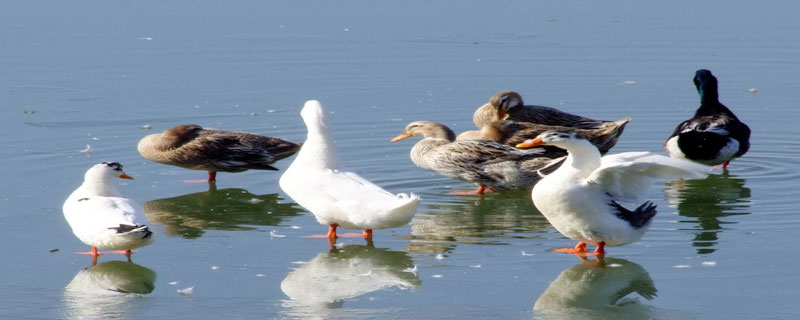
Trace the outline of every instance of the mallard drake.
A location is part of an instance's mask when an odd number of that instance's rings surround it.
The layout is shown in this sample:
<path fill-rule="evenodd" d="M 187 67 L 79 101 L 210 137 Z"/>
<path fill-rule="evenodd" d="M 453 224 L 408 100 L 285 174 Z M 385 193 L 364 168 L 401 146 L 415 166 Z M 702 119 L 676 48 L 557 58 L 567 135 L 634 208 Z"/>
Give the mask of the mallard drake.
<path fill-rule="evenodd" d="M 716 165 L 723 164 L 723 168 L 727 168 L 730 161 L 743 155 L 749 150 L 750 129 L 734 115 L 732 111 L 718 101 L 718 83 L 716 77 L 708 70 L 702 69 L 697 71 L 693 80 L 701 99 L 701 103 L 694 116 L 678 125 L 670 137 L 666 140 L 664 147 L 668 154 L 675 158 L 684 159 L 710 165 Z"/>
<path fill-rule="evenodd" d="M 140 205 L 131 199 L 122 197 L 120 193 L 110 182 L 111 178 L 134 179 L 123 172 L 121 164 L 114 162 L 104 162 L 91 167 L 85 174 L 84 182 L 68 197 L 63 206 L 63 213 L 74 234 L 83 242 L 93 248 L 88 254 L 99 255 L 98 248 L 109 250 L 122 250 L 129 255 L 133 249 L 150 244 L 153 240 L 153 233 L 147 228 L 147 221 Z"/>
<path fill-rule="evenodd" d="M 621 135 L 626 125 L 632 119 L 627 117 L 624 119 L 612 122 L 606 122 L 596 129 L 575 129 L 567 127 L 544 125 L 526 122 L 520 122 L 508 120 L 498 121 L 491 122 L 478 131 L 467 131 L 462 133 L 456 137 L 456 141 L 469 140 L 487 140 L 513 146 L 533 138 L 546 131 L 570 131 L 578 133 L 586 138 L 596 146 L 597 146 L 603 155 L 607 152 L 614 146 Z"/>
<path fill-rule="evenodd" d="M 363 238 L 372 238 L 372 229 L 382 229 L 402 226 L 408 223 L 416 213 L 417 206 L 420 200 L 419 196 L 401 193 L 397 195 L 390 193 L 353 172 L 347 171 L 342 165 L 334 146 L 324 110 L 321 104 L 315 100 L 305 102 L 301 115 L 308 129 L 308 136 L 298 155 L 279 180 L 280 188 L 296 202 L 312 213 L 320 223 L 329 225 L 328 239 L 337 238 L 336 230 L 339 226 L 350 229 L 364 229 Z"/>
<path fill-rule="evenodd" d="M 206 129 L 198 125 L 186 124 L 173 127 L 163 132 L 146 136 L 138 142 L 138 152 L 145 158 L 155 162 L 177 166 L 189 169 L 208 171 L 208 182 L 216 181 L 216 172 L 242 172 L 250 169 L 265 170 L 279 170 L 270 164 L 292 155 L 300 149 L 300 145 L 282 139 L 241 132 Z"/>
<path fill-rule="evenodd" d="M 551 145 L 567 150 L 568 156 L 559 168 L 545 177 L 532 188 L 532 199 L 535 206 L 560 233 L 580 243 L 574 248 L 557 250 L 562 252 L 578 253 L 586 251 L 586 243 L 597 244 L 595 254 L 604 254 L 604 246 L 619 246 L 638 241 L 648 229 L 656 211 L 656 206 L 648 200 L 632 210 L 623 207 L 619 202 L 639 203 L 646 193 L 647 188 L 658 178 L 703 178 L 710 171 L 710 167 L 692 162 L 644 152 L 628 152 L 602 156 L 596 147 L 583 137 L 573 132 L 548 131 L 533 139 L 517 146 L 522 148 L 543 145 Z"/>
<path fill-rule="evenodd" d="M 608 121 L 591 119 L 561 111 L 557 109 L 549 107 L 532 105 L 525 105 L 520 94 L 514 91 L 507 90 L 499 92 L 491 97 L 489 102 L 478 108 L 473 115 L 473 121 L 479 130 L 493 121 L 502 120 L 511 120 L 521 122 L 529 122 L 544 125 L 560 126 L 584 129 L 594 129 L 599 128 Z"/>
<path fill-rule="evenodd" d="M 412 162 L 420 168 L 427 169 L 448 177 L 475 184 L 479 186 L 475 193 L 480 194 L 489 189 L 496 191 L 515 189 L 530 189 L 541 177 L 538 171 L 554 163 L 553 160 L 563 156 L 563 151 L 559 150 L 549 151 L 544 149 L 525 151 L 516 149 L 510 146 L 486 140 L 473 140 L 455 141 L 455 135 L 452 130 L 440 123 L 429 121 L 416 121 L 408 124 L 403 132 L 390 141 L 394 142 L 416 136 L 424 137 L 421 141 L 417 142 L 411 150 L 410 155 Z"/>

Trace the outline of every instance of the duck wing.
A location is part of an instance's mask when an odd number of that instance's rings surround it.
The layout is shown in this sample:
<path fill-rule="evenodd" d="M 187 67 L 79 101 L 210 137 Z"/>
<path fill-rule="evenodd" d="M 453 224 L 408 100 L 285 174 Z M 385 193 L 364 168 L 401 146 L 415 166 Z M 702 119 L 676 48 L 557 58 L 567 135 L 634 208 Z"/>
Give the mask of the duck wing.
<path fill-rule="evenodd" d="M 280 139 L 239 132 L 233 132 L 205 130 L 199 137 L 185 147 L 198 149 L 198 153 L 220 166 L 229 168 L 233 170 L 257 169 L 268 170 L 279 170 L 269 165 L 276 161 L 289 156 L 299 150 L 299 145 Z"/>
<path fill-rule="evenodd" d="M 130 231 L 147 224 L 142 207 L 137 203 L 131 199 L 119 197 L 89 196 L 74 199 L 70 199 L 65 206 L 65 210 L 67 218 L 73 228 L 97 230 L 98 229 L 115 229 L 117 233 L 122 233 Z"/>
<path fill-rule="evenodd" d="M 655 179 L 664 178 L 670 179 L 681 178 L 703 178 L 711 171 L 711 167 L 693 162 L 672 158 L 647 152 L 627 152 L 601 157 L 601 166 L 591 173 L 587 179 L 587 183 L 597 185 L 604 189 L 611 197 L 619 201 L 636 203 L 640 202 Z"/>

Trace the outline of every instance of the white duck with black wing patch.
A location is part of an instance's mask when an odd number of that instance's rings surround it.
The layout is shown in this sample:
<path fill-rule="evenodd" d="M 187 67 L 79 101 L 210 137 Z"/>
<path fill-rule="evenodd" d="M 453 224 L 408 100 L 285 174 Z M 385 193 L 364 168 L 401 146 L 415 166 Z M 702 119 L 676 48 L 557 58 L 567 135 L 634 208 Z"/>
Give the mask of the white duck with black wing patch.
<path fill-rule="evenodd" d="M 641 203 L 647 189 L 658 178 L 705 178 L 711 167 L 687 161 L 654 154 L 649 152 L 628 152 L 602 156 L 596 147 L 583 137 L 573 132 L 548 131 L 517 146 L 526 147 L 542 145 L 551 145 L 567 150 L 568 156 L 562 165 L 535 185 L 532 191 L 532 199 L 535 206 L 561 234 L 580 242 L 575 248 L 556 250 L 566 252 L 577 253 L 585 251 L 587 242 L 597 245 L 596 254 L 603 254 L 605 246 L 619 246 L 638 241 L 648 229 L 656 212 L 654 204 L 649 201 Z M 628 209 L 619 202 L 636 203 L 635 209 Z"/>
<path fill-rule="evenodd" d="M 81 241 L 92 247 L 92 254 L 98 254 L 97 248 L 108 250 L 129 250 L 150 244 L 153 240 L 153 233 L 148 229 L 147 222 L 142 207 L 132 199 L 122 197 L 121 193 L 109 182 L 113 178 L 134 179 L 123 172 L 121 164 L 114 162 L 104 162 L 93 166 L 87 171 L 83 183 L 68 197 L 63 206 L 63 213 L 73 232 Z"/>

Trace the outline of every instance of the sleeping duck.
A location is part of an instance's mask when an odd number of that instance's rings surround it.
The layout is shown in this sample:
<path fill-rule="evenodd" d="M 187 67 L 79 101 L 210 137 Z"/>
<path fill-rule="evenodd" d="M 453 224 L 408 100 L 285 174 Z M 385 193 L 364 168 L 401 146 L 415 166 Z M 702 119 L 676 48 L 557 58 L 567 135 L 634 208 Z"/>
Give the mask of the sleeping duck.
<path fill-rule="evenodd" d="M 413 194 L 408 195 L 403 193 L 395 195 L 352 172 L 348 171 L 342 164 L 335 149 L 324 109 L 317 100 L 308 100 L 300 113 L 307 127 L 308 133 L 307 138 L 296 158 L 280 178 L 279 183 L 282 190 L 297 203 L 312 213 L 320 223 L 329 225 L 328 239 L 337 239 L 337 227 L 352 229 L 364 229 L 363 238 L 371 239 L 373 229 L 384 229 L 402 226 L 408 223 L 416 213 L 420 197 Z"/>
<path fill-rule="evenodd" d="M 552 160 L 564 157 L 565 152 L 555 148 L 548 150 L 543 149 L 524 151 L 502 144 L 485 140 L 473 140 L 455 141 L 455 134 L 447 127 L 442 124 L 430 121 L 416 121 L 408 124 L 403 132 L 390 141 L 394 142 L 416 136 L 424 138 L 415 144 L 410 153 L 411 161 L 420 168 L 427 169 L 448 177 L 475 184 L 480 187 L 474 192 L 481 195 L 488 189 L 494 191 L 509 190 L 530 189 L 541 177 L 538 171 L 556 163 Z"/>
<path fill-rule="evenodd" d="M 119 250 L 129 255 L 133 249 L 150 244 L 153 240 L 153 235 L 147 226 L 147 221 L 140 205 L 133 200 L 121 196 L 120 192 L 109 182 L 113 178 L 134 179 L 123 172 L 121 164 L 114 162 L 103 162 L 92 167 L 85 174 L 84 182 L 68 197 L 63 206 L 63 213 L 74 234 L 84 243 L 91 246 L 92 250 L 85 254 L 99 255 L 98 248 L 109 250 Z"/>
<path fill-rule="evenodd" d="M 678 125 L 663 146 L 671 157 L 689 160 L 709 165 L 717 165 L 722 164 L 726 169 L 731 160 L 739 157 L 745 154 L 749 148 L 750 129 L 734 115 L 732 111 L 718 101 L 718 85 L 716 77 L 708 70 L 702 69 L 697 71 L 693 80 L 701 99 L 701 103 L 694 116 Z"/>
<path fill-rule="evenodd" d="M 537 124 L 586 129 L 595 129 L 600 127 L 608 121 L 596 120 L 564 112 L 554 108 L 542 106 L 529 105 L 525 105 L 520 94 L 514 91 L 501 91 L 490 98 L 489 102 L 478 108 L 473 115 L 473 121 L 479 130 L 493 121 L 502 120 L 511 120 L 521 122 L 529 122 Z"/>
<path fill-rule="evenodd" d="M 198 125 L 187 124 L 173 127 L 161 133 L 148 135 L 140 140 L 138 144 L 138 151 L 145 158 L 155 162 L 177 166 L 189 169 L 208 171 L 208 182 L 216 181 L 216 172 L 242 172 L 250 169 L 265 170 L 279 170 L 269 164 L 290 156 L 299 150 L 300 145 L 281 139 L 263 136 L 249 133 L 206 129 Z"/>
<path fill-rule="evenodd" d="M 605 122 L 599 128 L 593 129 L 575 129 L 567 127 L 544 125 L 527 122 L 520 122 L 508 120 L 496 121 L 491 122 L 478 131 L 467 131 L 460 134 L 456 137 L 456 141 L 467 140 L 487 140 L 513 146 L 533 138 L 546 131 L 572 131 L 582 135 L 599 148 L 601 153 L 605 154 L 614 146 L 621 135 L 626 125 L 631 119 L 628 117 L 624 119 L 612 122 Z"/>

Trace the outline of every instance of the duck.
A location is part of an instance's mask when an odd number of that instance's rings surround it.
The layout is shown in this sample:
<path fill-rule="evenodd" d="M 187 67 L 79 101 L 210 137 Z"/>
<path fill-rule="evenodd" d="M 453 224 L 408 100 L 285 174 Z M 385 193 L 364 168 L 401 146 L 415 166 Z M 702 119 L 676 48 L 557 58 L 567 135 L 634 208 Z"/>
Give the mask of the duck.
<path fill-rule="evenodd" d="M 399 227 L 407 224 L 416 213 L 421 198 L 414 194 L 393 194 L 344 167 L 335 149 L 326 113 L 321 103 L 316 100 L 308 100 L 301 109 L 301 116 L 308 130 L 307 138 L 297 156 L 279 179 L 279 186 L 290 198 L 313 214 L 318 222 L 329 226 L 328 239 L 337 239 L 337 227 L 349 229 L 364 229 L 362 236 L 371 241 L 373 230 Z"/>
<path fill-rule="evenodd" d="M 631 117 L 627 117 L 617 121 L 603 123 L 599 128 L 593 129 L 574 129 L 569 127 L 545 125 L 527 122 L 520 122 L 508 120 L 499 120 L 491 122 L 478 131 L 466 131 L 460 134 L 456 137 L 456 141 L 471 140 L 487 140 L 513 146 L 533 138 L 546 131 L 571 131 L 579 133 L 599 148 L 600 152 L 604 154 L 610 150 L 616 144 L 624 129 L 627 123 L 631 121 Z"/>
<path fill-rule="evenodd" d="M 701 69 L 696 71 L 693 81 L 700 97 L 701 103 L 693 117 L 679 124 L 664 144 L 664 148 L 669 155 L 675 158 L 689 160 L 709 165 L 722 165 L 726 170 L 731 160 L 743 156 L 749 149 L 750 129 L 745 123 L 741 122 L 733 112 L 718 100 L 718 80 L 709 70 Z"/>
<path fill-rule="evenodd" d="M 551 107 L 531 105 L 525 105 L 521 96 L 518 92 L 510 90 L 504 90 L 493 95 L 488 102 L 477 109 L 473 116 L 473 122 L 479 130 L 493 121 L 502 120 L 511 120 L 521 122 L 529 122 L 544 125 L 560 126 L 584 129 L 596 129 L 601 127 L 609 121 L 592 119 L 568 113 Z"/>
<path fill-rule="evenodd" d="M 499 143 L 486 140 L 469 140 L 455 141 L 455 135 L 453 131 L 441 123 L 430 121 L 415 121 L 408 124 L 402 133 L 389 141 L 394 142 L 413 137 L 420 137 L 424 138 L 412 147 L 410 154 L 412 162 L 417 166 L 451 178 L 474 184 L 479 188 L 473 192 L 479 194 L 495 191 L 528 189 L 541 179 L 539 171 L 553 164 L 554 160 L 564 157 L 564 152 L 558 149 L 550 150 L 541 149 L 533 150 L 521 150 Z"/>
<path fill-rule="evenodd" d="M 286 140 L 249 133 L 209 129 L 193 124 L 185 124 L 172 127 L 161 133 L 147 135 L 140 140 L 137 147 L 140 154 L 145 158 L 154 162 L 176 166 L 189 169 L 208 171 L 208 182 L 215 182 L 217 172 L 242 172 L 250 169 L 263 170 L 279 170 L 270 164 L 294 154 L 300 149 L 300 145 Z"/>
<path fill-rule="evenodd" d="M 585 138 L 574 132 L 548 131 L 517 146 L 523 148 L 544 145 L 550 145 L 567 150 L 568 154 L 564 163 L 534 186 L 530 195 L 534 204 L 555 229 L 568 238 L 580 242 L 573 248 L 557 249 L 556 252 L 585 253 L 588 242 L 597 245 L 594 254 L 600 255 L 605 253 L 605 247 L 621 246 L 640 240 L 649 227 L 656 213 L 656 205 L 648 200 L 633 209 L 626 208 L 619 202 L 640 203 L 648 188 L 657 178 L 704 178 L 712 170 L 710 166 L 647 152 L 627 152 L 602 156 L 597 148 Z"/>
<path fill-rule="evenodd" d="M 153 233 L 149 230 L 143 209 L 138 203 L 131 199 L 123 197 L 120 193 L 110 182 L 111 178 L 134 179 L 123 171 L 123 166 L 116 162 L 103 162 L 93 166 L 85 172 L 84 181 L 77 189 L 73 191 L 63 204 L 63 213 L 75 236 L 83 242 L 91 247 L 91 251 L 81 253 L 96 256 L 100 254 L 98 248 L 108 250 L 117 250 L 130 256 L 133 249 L 151 244 L 154 238 Z"/>

